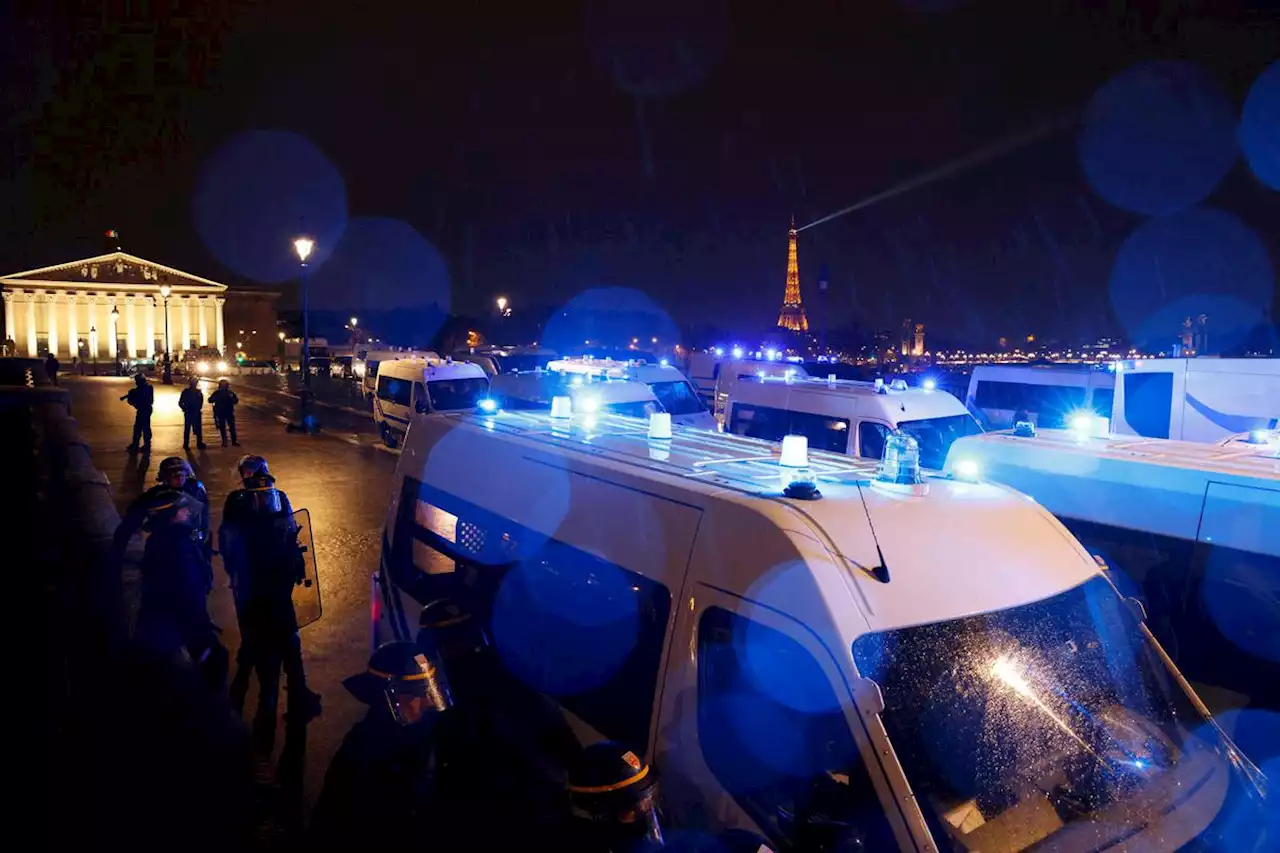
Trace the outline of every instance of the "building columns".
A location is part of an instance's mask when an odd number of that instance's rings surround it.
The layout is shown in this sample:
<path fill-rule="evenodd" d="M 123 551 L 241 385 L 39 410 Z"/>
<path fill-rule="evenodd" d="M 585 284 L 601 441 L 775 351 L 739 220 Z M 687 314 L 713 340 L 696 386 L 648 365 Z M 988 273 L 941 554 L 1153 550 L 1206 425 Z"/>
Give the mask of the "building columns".
<path fill-rule="evenodd" d="M 206 306 L 209 300 L 204 298 L 197 298 L 197 308 L 199 332 L 199 347 L 208 347 L 207 317 L 206 314 Z"/>
<path fill-rule="evenodd" d="M 119 305 L 120 301 L 119 297 L 111 297 L 108 301 L 112 309 L 107 312 L 108 321 L 109 343 L 109 354 L 112 360 L 119 360 L 119 346 L 118 342 L 119 336 Z"/>
<path fill-rule="evenodd" d="M 180 297 L 181 311 L 181 326 L 182 334 L 180 345 L 177 349 L 179 353 L 184 353 L 189 349 L 191 334 L 191 327 L 190 323 L 191 315 L 191 305 L 194 297 Z"/>
<path fill-rule="evenodd" d="M 145 321 L 145 357 L 150 358 L 155 357 L 156 315 L 156 299 L 148 296 L 142 298 Z"/>
<path fill-rule="evenodd" d="M 14 294 L 7 291 L 3 293 L 5 320 L 5 341 L 13 340 L 16 347 L 16 320 L 14 315 L 15 303 Z M 10 353 L 11 356 L 17 353 Z"/>
<path fill-rule="evenodd" d="M 87 308 L 87 316 L 89 324 L 88 341 L 88 351 L 87 355 L 91 358 L 95 358 L 100 355 L 98 350 L 99 330 L 97 327 L 97 306 L 98 296 L 91 295 L 86 298 Z"/>
<path fill-rule="evenodd" d="M 68 294 L 66 298 L 67 312 L 67 334 L 68 350 L 71 357 L 79 357 L 81 353 L 79 348 L 78 327 L 76 314 L 80 297 L 74 294 Z"/>
<path fill-rule="evenodd" d="M 215 314 L 216 344 L 219 353 L 225 357 L 225 341 L 223 312 L 224 298 L 214 297 L 212 300 L 214 307 Z"/>
<path fill-rule="evenodd" d="M 57 324 L 57 308 L 55 295 L 51 294 L 46 294 L 44 298 L 46 316 L 49 354 L 57 355 L 59 342 Z"/>
<path fill-rule="evenodd" d="M 137 298 L 133 296 L 125 296 L 126 333 L 127 339 L 126 345 L 128 349 L 127 357 L 132 359 L 137 357 L 138 348 L 137 333 L 136 302 Z"/>
<path fill-rule="evenodd" d="M 37 353 L 36 319 L 35 304 L 36 296 L 31 293 L 27 293 L 25 298 L 27 303 L 27 347 L 29 357 L 36 357 Z"/>

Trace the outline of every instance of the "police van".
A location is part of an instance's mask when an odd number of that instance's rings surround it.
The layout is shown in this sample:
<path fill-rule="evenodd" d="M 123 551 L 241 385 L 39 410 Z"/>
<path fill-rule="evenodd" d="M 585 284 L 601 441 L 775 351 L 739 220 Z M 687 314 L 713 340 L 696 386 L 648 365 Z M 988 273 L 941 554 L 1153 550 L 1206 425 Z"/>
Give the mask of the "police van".
<path fill-rule="evenodd" d="M 362 397 L 372 406 L 376 394 L 378 373 L 382 362 L 410 359 L 425 359 L 439 361 L 441 356 L 432 351 L 421 351 L 409 349 L 377 349 L 356 351 L 352 364 L 352 373 L 360 384 Z"/>
<path fill-rule="evenodd" d="M 713 430 L 717 428 L 716 421 L 700 400 L 692 385 L 684 375 L 664 359 L 655 364 L 644 360 L 621 361 L 583 357 L 552 360 L 546 367 L 550 371 L 592 378 L 597 380 L 626 379 L 642 383 L 648 386 L 663 410 L 670 414 L 674 422 L 681 425 Z"/>
<path fill-rule="evenodd" d="M 803 379 L 811 376 L 803 364 L 790 361 L 779 361 L 775 359 L 757 359 L 736 358 L 722 361 L 717 366 L 714 382 L 714 397 L 713 414 L 722 425 L 726 420 L 725 414 L 728 401 L 734 394 L 738 384 L 769 378 L 782 378 Z"/>
<path fill-rule="evenodd" d="M 509 347 L 487 346 L 454 351 L 453 355 L 454 361 L 477 363 L 490 377 L 505 373 L 522 372 L 546 368 L 547 364 L 559 356 L 554 350 L 535 347 Z"/>
<path fill-rule="evenodd" d="M 1144 600 L 1157 636 L 1190 678 L 1252 697 L 1253 703 L 1280 708 L 1280 438 L 1273 445 L 1261 434 L 1253 444 L 1242 442 L 1227 446 L 1109 435 L 1105 421 L 1080 417 L 1069 430 L 1034 430 L 1025 424 L 1020 430 L 963 438 L 951 446 L 946 469 L 959 476 L 998 482 L 1022 491 L 1056 515 L 1090 549 L 1123 574 L 1131 592 Z"/>
<path fill-rule="evenodd" d="M 610 737 L 646 756 L 661 778 L 667 810 L 678 827 L 757 830 L 778 849 L 945 851 L 1052 849 L 1169 850 L 1219 838 L 1230 820 L 1262 822 L 1258 773 L 1218 728 L 1147 630 L 1135 603 L 1124 600 L 1087 551 L 1045 509 L 1004 487 L 922 474 L 911 438 L 895 434 L 878 461 L 807 450 L 804 436 L 788 436 L 781 445 L 677 426 L 659 411 L 649 421 L 579 412 L 560 399 L 553 410 L 458 414 L 415 421 L 395 474 L 371 608 L 374 643 L 415 637 L 420 609 L 441 594 L 455 595 L 480 617 L 508 672 L 553 699 L 583 744 Z"/>
<path fill-rule="evenodd" d="M 917 441 L 923 467 L 940 470 L 945 462 L 947 450 L 955 438 L 982 432 L 980 425 L 952 394 L 929 387 L 909 387 L 904 379 L 866 381 L 766 376 L 739 381 L 726 402 L 724 430 L 733 434 L 779 442 L 787 434 L 805 434 L 810 447 L 872 459 L 881 457 L 887 436 L 897 429 L 907 433 Z"/>
<path fill-rule="evenodd" d="M 662 409 L 649 386 L 641 382 L 627 379 L 597 378 L 590 374 L 567 373 L 558 371 L 535 370 L 523 372 L 499 374 L 491 378 L 490 395 L 495 406 L 507 411 L 528 410 L 550 410 L 556 396 L 566 396 L 581 414 L 608 413 L 643 419 Z"/>
<path fill-rule="evenodd" d="M 1014 426 L 1015 418 L 1026 420 L 1041 428 L 1062 428 L 1073 415 L 1087 412 L 1110 418 L 1113 404 L 1115 377 L 1111 370 L 1085 365 L 1053 365 L 980 365 L 974 368 L 969 382 L 965 405 L 983 421 L 987 429 L 1008 429 Z"/>
<path fill-rule="evenodd" d="M 1277 428 L 1280 424 L 1280 358 L 1217 358 L 1199 357 L 1125 360 L 1116 364 L 1117 385 L 1113 411 L 1110 415 L 1114 432 L 1122 434 L 1210 443 L 1219 441 L 1233 434 Z"/>
<path fill-rule="evenodd" d="M 473 364 L 433 359 L 399 359 L 382 362 L 377 376 L 373 407 L 373 417 L 383 441 L 388 447 L 396 448 L 403 438 L 414 415 L 473 410 L 489 392 L 489 380 L 481 368 Z"/>

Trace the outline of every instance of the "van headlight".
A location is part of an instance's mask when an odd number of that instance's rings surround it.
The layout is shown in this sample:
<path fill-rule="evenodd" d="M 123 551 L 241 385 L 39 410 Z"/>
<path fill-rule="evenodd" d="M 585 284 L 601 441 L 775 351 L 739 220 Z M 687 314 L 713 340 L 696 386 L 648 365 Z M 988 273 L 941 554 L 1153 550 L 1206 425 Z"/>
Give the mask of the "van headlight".
<path fill-rule="evenodd" d="M 207 361 L 199 361 L 196 366 L 197 372 L 204 374 L 209 372 L 210 366 Z"/>
<path fill-rule="evenodd" d="M 228 365 L 226 361 L 219 361 L 217 364 L 217 370 L 220 372 L 224 372 L 228 370 Z"/>

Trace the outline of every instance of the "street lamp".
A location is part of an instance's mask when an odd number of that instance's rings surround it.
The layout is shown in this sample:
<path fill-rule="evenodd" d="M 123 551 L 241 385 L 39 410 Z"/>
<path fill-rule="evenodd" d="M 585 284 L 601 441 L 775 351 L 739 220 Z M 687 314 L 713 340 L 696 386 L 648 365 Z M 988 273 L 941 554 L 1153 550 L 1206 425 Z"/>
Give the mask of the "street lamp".
<path fill-rule="evenodd" d="M 118 332 L 118 322 L 119 314 L 118 307 L 113 305 L 110 315 L 110 324 L 109 331 L 113 353 L 113 361 L 116 365 L 117 375 L 119 375 L 120 360 L 119 355 Z"/>
<path fill-rule="evenodd" d="M 168 299 L 171 293 L 170 285 L 161 285 L 159 289 L 163 302 L 165 336 L 164 340 L 165 350 L 165 359 L 163 377 L 163 384 L 172 384 L 171 347 L 169 327 Z"/>
<path fill-rule="evenodd" d="M 93 372 L 95 376 L 97 375 L 96 362 L 98 344 L 96 326 L 91 325 L 89 332 L 89 345 L 91 353 Z"/>
<path fill-rule="evenodd" d="M 303 387 L 299 396 L 300 420 L 299 430 L 313 434 L 317 426 L 311 413 L 312 384 L 310 370 L 310 349 L 308 289 L 306 273 L 307 269 L 307 261 L 315 246 L 314 240 L 305 236 L 299 236 L 293 240 L 293 247 L 300 261 L 299 279 L 301 294 L 303 331 L 301 343 L 301 366 L 303 374 Z"/>

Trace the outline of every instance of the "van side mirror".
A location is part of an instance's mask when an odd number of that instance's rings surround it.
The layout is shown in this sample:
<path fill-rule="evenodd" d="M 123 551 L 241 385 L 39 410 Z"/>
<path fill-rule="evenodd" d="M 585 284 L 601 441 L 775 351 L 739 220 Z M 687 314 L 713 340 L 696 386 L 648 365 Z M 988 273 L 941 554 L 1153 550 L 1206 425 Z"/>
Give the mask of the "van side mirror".
<path fill-rule="evenodd" d="M 420 414 L 426 414 L 428 411 L 428 407 L 426 401 L 421 399 L 416 402 L 415 407 L 416 412 Z"/>

